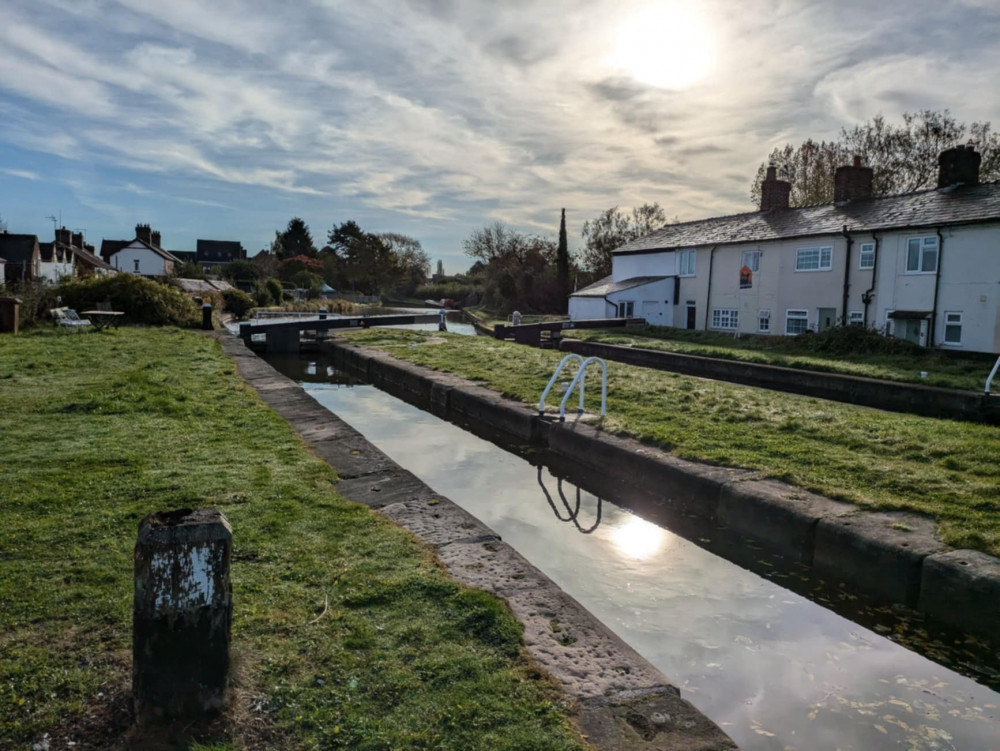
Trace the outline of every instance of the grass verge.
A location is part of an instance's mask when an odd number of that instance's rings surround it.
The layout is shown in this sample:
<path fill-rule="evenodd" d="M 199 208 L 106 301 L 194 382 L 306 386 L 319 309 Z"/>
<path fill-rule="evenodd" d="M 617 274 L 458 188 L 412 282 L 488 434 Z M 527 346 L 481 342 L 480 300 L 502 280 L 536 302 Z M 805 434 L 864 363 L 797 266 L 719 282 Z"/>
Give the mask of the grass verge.
<path fill-rule="evenodd" d="M 882 353 L 826 353 L 810 350 L 808 337 L 748 336 L 737 339 L 730 335 L 716 332 L 694 331 L 662 327 L 651 327 L 638 332 L 615 329 L 565 330 L 563 336 L 605 343 L 816 371 L 827 372 L 981 392 L 993 363 L 989 356 L 979 357 L 972 355 L 964 357 L 926 349 L 904 354 Z"/>
<path fill-rule="evenodd" d="M 883 412 L 866 408 L 608 362 L 608 416 L 602 421 L 605 429 L 666 448 L 678 456 L 711 464 L 755 469 L 796 486 L 873 509 L 914 511 L 934 517 L 947 544 L 1000 554 L 1000 434 L 995 427 Z M 350 341 L 383 349 L 401 359 L 468 378 L 512 398 L 534 405 L 563 353 L 530 348 L 489 338 L 401 331 L 371 330 L 349 334 Z M 598 409 L 599 389 L 595 384 L 587 390 L 589 409 Z"/>
<path fill-rule="evenodd" d="M 213 505 L 228 515 L 234 530 L 234 689 L 230 710 L 204 748 L 443 748 L 574 749 L 583 747 L 554 688 L 535 669 L 520 648 L 520 625 L 496 598 L 456 585 L 409 534 L 334 492 L 335 472 L 306 450 L 287 425 L 245 386 L 214 341 L 197 333 L 173 329 L 126 329 L 73 335 L 51 331 L 0 337 L 0 450 L 5 466 L 0 491 L 0 748 L 30 747 L 48 734 L 54 748 L 121 748 L 127 727 L 131 637 L 132 551 L 139 520 L 150 511 Z"/>

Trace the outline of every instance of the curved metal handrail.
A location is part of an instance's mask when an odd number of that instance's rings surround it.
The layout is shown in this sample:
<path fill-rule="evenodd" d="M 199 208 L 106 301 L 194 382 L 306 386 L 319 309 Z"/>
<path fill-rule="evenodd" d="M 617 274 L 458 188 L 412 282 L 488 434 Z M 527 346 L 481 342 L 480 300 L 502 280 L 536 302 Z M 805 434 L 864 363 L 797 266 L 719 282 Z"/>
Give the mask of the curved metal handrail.
<path fill-rule="evenodd" d="M 565 420 L 565 405 L 577 384 L 579 382 L 579 399 L 578 414 L 582 414 L 584 410 L 584 397 L 586 370 L 587 366 L 594 361 L 601 365 L 602 373 L 602 386 L 601 409 L 600 413 L 603 418 L 606 414 L 607 374 L 607 366 L 605 361 L 598 357 L 590 357 L 583 361 L 575 377 L 567 389 L 560 406 L 560 420 Z"/>
<path fill-rule="evenodd" d="M 582 366 L 583 360 L 582 356 L 572 353 L 563 357 L 556 369 L 548 384 L 544 390 L 541 396 L 538 410 L 540 415 L 544 413 L 544 406 L 546 397 L 558 378 L 563 369 L 570 360 L 578 360 Z"/>

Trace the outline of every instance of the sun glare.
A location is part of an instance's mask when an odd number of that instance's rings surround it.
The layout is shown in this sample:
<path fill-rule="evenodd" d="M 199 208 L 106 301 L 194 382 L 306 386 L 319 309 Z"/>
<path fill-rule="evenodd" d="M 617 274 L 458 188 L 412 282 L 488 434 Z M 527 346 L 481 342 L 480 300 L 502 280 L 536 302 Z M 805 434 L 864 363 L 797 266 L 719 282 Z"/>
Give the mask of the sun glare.
<path fill-rule="evenodd" d="M 640 560 L 648 558 L 660 551 L 666 540 L 666 535 L 663 529 L 636 516 L 631 516 L 625 523 L 611 532 L 611 539 L 620 552 L 627 557 Z"/>
<path fill-rule="evenodd" d="M 710 71 L 713 57 L 712 38 L 705 23 L 696 12 L 677 3 L 669 2 L 648 5 L 627 17 L 618 28 L 612 52 L 607 61 L 611 66 L 650 86 L 673 90 L 684 89 L 704 79 Z"/>

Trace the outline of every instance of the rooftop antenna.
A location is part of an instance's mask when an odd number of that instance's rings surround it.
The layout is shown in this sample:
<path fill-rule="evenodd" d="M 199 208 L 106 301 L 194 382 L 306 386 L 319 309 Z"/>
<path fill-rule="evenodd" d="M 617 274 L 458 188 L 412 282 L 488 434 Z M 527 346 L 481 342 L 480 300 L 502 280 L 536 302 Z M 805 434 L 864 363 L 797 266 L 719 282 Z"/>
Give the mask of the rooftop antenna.
<path fill-rule="evenodd" d="M 57 220 L 61 222 L 61 212 L 60 210 L 58 220 L 56 216 L 50 215 L 43 218 L 53 221 L 53 230 L 54 236 L 57 229 Z"/>

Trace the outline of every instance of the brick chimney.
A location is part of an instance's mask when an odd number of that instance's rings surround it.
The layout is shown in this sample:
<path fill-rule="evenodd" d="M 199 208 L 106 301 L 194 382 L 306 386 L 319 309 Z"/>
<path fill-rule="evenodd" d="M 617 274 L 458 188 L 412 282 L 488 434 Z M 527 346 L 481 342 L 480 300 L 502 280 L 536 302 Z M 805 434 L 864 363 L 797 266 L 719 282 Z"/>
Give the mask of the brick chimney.
<path fill-rule="evenodd" d="M 152 232 L 150 225 L 146 224 L 137 224 L 135 229 L 136 233 L 136 238 L 148 244 L 152 244 L 151 232 Z"/>
<path fill-rule="evenodd" d="M 151 231 L 151 243 L 154 247 L 161 248 L 161 233 L 158 231 Z"/>
<path fill-rule="evenodd" d="M 84 239 L 82 231 L 81 233 L 73 233 L 72 238 L 72 243 L 73 247 L 84 249 Z"/>
<path fill-rule="evenodd" d="M 853 165 L 849 166 L 841 166 L 836 169 L 834 180 L 834 202 L 839 203 L 852 200 L 872 198 L 873 176 L 874 172 L 872 168 L 862 166 L 862 160 L 860 156 L 854 156 Z"/>
<path fill-rule="evenodd" d="M 939 174 L 937 187 L 941 188 L 957 184 L 974 185 L 979 184 L 979 173 L 981 162 L 981 155 L 976 151 L 974 145 L 960 145 L 942 152 L 939 156 Z"/>
<path fill-rule="evenodd" d="M 72 234 L 70 230 L 65 227 L 56 230 L 55 237 L 55 242 L 68 246 L 72 246 Z"/>
<path fill-rule="evenodd" d="M 789 201 L 791 186 L 790 182 L 776 179 L 776 166 L 772 165 L 767 168 L 765 180 L 761 184 L 761 200 L 760 211 L 768 211 L 789 208 Z"/>

